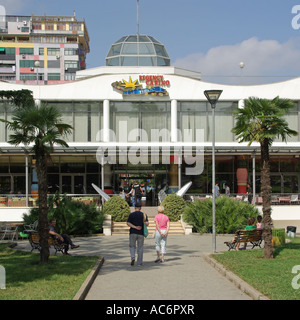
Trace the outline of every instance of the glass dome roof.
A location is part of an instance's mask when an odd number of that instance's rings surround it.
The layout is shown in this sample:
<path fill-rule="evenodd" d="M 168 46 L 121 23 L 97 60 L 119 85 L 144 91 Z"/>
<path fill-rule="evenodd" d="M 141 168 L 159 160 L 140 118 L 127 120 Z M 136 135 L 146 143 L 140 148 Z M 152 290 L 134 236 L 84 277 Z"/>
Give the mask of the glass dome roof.
<path fill-rule="evenodd" d="M 170 66 L 170 59 L 168 54 L 163 44 L 154 38 L 150 36 L 144 35 L 131 35 L 123 37 L 114 43 L 112 45 L 106 57 L 106 66 Z"/>

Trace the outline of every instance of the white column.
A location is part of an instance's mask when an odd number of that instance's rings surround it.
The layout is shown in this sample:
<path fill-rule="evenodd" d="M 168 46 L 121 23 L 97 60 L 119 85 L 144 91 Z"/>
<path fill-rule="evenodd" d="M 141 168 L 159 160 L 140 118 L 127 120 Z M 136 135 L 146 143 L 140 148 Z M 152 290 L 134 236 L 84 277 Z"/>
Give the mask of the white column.
<path fill-rule="evenodd" d="M 171 142 L 177 142 L 178 137 L 177 136 L 177 104 L 177 100 L 172 100 L 171 103 Z"/>
<path fill-rule="evenodd" d="M 103 103 L 103 142 L 109 142 L 110 140 L 109 134 L 110 124 L 110 104 L 109 100 L 104 100 Z"/>
<path fill-rule="evenodd" d="M 238 103 L 238 107 L 239 109 L 243 109 L 245 105 L 244 102 L 244 100 L 239 100 Z"/>
<path fill-rule="evenodd" d="M 38 109 L 41 105 L 41 100 L 39 99 L 35 99 L 35 104 Z"/>

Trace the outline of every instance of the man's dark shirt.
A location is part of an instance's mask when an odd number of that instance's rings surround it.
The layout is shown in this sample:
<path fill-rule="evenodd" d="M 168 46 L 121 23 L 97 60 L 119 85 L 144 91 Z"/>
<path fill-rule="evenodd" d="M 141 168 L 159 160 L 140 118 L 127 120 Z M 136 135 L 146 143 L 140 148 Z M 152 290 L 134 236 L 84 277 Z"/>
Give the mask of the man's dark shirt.
<path fill-rule="evenodd" d="M 143 218 L 143 212 L 139 211 L 133 211 L 129 216 L 127 222 L 129 222 L 133 224 L 135 226 L 141 226 L 142 228 L 141 230 L 138 230 L 134 228 L 130 228 L 130 233 L 138 234 L 143 235 L 143 225 L 144 225 Z M 146 215 L 146 221 L 148 221 L 148 217 Z"/>

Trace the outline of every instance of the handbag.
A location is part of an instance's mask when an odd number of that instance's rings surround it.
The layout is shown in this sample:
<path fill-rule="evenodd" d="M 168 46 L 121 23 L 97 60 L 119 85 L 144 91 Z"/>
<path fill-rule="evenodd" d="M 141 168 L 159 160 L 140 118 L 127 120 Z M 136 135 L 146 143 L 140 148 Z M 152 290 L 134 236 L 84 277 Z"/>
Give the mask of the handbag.
<path fill-rule="evenodd" d="M 143 234 L 145 238 L 147 237 L 149 233 L 148 230 L 146 223 L 145 224 L 146 219 L 146 215 L 144 213 L 144 225 Z"/>

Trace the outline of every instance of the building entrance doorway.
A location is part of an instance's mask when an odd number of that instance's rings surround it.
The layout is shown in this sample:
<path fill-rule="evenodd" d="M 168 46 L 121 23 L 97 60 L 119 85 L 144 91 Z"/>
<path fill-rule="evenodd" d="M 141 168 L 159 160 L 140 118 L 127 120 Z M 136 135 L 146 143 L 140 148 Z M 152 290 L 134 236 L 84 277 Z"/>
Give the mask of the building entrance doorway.
<path fill-rule="evenodd" d="M 137 165 L 135 166 L 128 166 L 122 170 L 118 168 L 113 168 L 113 179 L 114 187 L 115 191 L 129 193 L 132 185 L 137 182 L 142 186 L 143 192 L 143 205 L 150 206 L 157 206 L 157 195 L 159 191 L 163 188 L 168 185 L 168 173 L 169 167 L 166 165 L 163 166 L 159 165 Z M 126 200 L 130 203 L 130 198 Z"/>
<path fill-rule="evenodd" d="M 61 193 L 64 194 L 64 193 L 71 194 L 84 194 L 86 193 L 85 188 L 85 177 L 84 175 L 72 174 L 62 174 L 61 177 L 61 184 L 60 182 L 61 189 Z"/>

